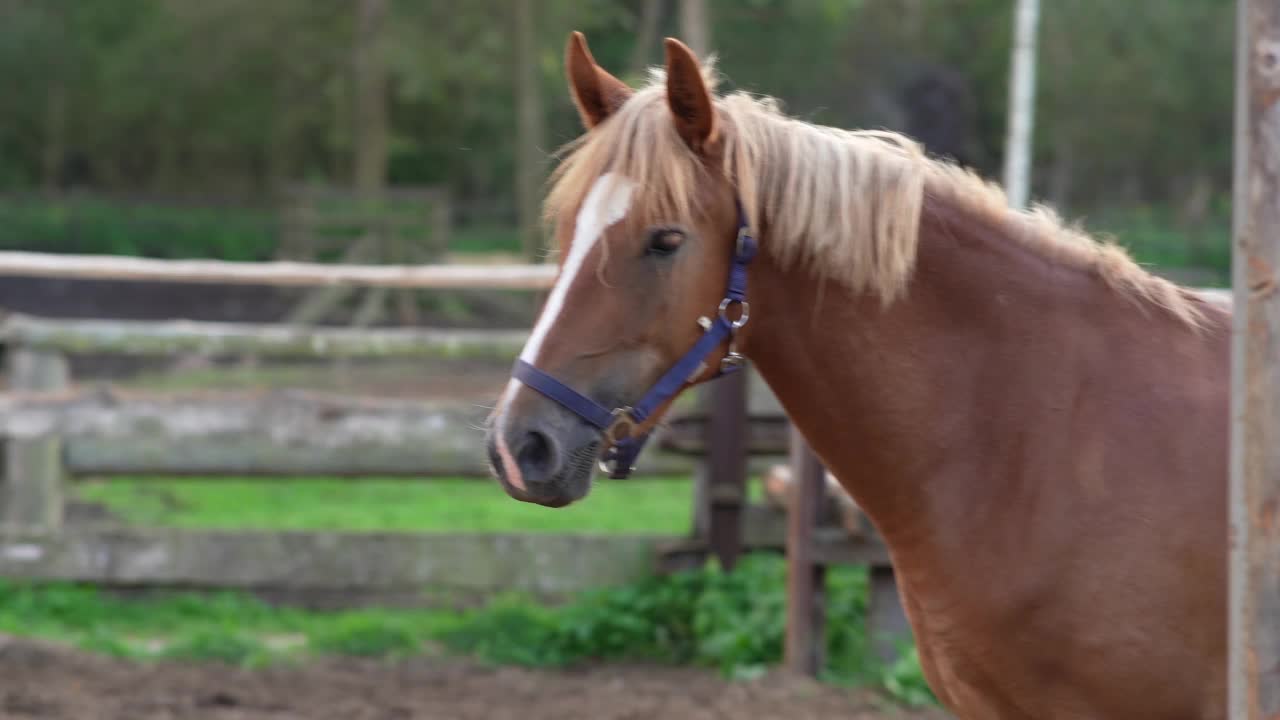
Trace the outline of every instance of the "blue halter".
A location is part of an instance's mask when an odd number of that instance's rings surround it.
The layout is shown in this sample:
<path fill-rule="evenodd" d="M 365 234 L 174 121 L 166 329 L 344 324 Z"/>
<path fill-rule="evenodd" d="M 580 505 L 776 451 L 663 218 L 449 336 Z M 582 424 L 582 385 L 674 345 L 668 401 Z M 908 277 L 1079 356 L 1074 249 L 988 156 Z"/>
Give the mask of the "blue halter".
<path fill-rule="evenodd" d="M 568 409 L 599 430 L 608 446 L 600 462 L 600 467 L 614 479 L 626 478 L 634 469 L 634 463 L 648 439 L 648 435 L 636 435 L 633 430 L 645 421 L 660 406 L 672 397 L 703 368 L 704 358 L 724 341 L 729 339 L 729 350 L 712 379 L 740 370 L 745 364 L 745 358 L 736 351 L 734 340 L 736 333 L 749 319 L 749 305 L 746 299 L 747 268 L 757 252 L 756 240 L 750 234 L 745 212 L 739 200 L 737 242 L 725 293 L 714 319 L 705 317 L 698 320 L 705 333 L 655 384 L 634 406 L 609 409 L 525 361 L 517 360 L 512 373 L 513 377 Z M 736 320 L 729 320 L 728 311 L 732 305 L 740 305 L 740 313 Z"/>

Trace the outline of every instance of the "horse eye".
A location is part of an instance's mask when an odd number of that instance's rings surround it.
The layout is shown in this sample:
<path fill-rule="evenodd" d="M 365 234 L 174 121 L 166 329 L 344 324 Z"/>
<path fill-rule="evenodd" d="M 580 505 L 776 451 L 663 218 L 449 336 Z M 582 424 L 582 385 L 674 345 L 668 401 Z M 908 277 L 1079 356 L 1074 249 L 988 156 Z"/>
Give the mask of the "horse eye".
<path fill-rule="evenodd" d="M 684 239 L 684 234 L 680 231 L 667 228 L 661 228 L 650 231 L 647 254 L 663 256 L 669 255 L 678 250 Z"/>

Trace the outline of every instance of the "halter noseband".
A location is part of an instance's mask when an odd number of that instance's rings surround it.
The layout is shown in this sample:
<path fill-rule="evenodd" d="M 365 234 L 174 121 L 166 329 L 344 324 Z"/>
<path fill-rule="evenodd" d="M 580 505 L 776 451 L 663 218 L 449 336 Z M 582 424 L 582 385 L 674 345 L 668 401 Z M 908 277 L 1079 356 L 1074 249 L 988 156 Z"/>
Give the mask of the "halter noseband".
<path fill-rule="evenodd" d="M 512 372 L 513 377 L 561 405 L 598 429 L 608 446 L 600 462 L 601 469 L 616 479 L 626 478 L 634 468 L 634 463 L 648 439 L 648 434 L 636 436 L 633 432 L 659 407 L 704 369 L 704 358 L 725 340 L 729 338 L 729 349 L 712 379 L 742 369 L 746 359 L 736 351 L 734 339 L 737 331 L 749 320 L 749 305 L 746 299 L 747 267 L 756 254 L 757 243 L 750 233 L 744 209 L 737 201 L 738 223 L 737 239 L 726 290 L 715 318 L 701 317 L 698 322 L 704 331 L 702 336 L 650 389 L 635 405 L 610 410 L 527 362 L 517 359 Z M 727 313 L 732 305 L 740 305 L 740 313 L 736 320 L 730 320 Z"/>

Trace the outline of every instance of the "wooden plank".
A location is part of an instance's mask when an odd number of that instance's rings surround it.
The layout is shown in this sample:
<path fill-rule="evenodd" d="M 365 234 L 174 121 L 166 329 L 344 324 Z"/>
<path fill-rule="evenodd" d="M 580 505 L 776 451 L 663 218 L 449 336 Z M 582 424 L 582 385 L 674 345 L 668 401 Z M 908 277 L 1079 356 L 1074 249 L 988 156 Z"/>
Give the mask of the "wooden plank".
<path fill-rule="evenodd" d="M 792 450 L 792 474 L 797 483 L 792 507 L 788 515 L 788 529 L 786 547 L 788 566 L 787 599 L 787 622 L 785 644 L 785 665 L 790 671 L 807 676 L 816 676 L 825 665 L 825 567 L 816 560 L 813 542 L 824 492 L 824 468 L 797 428 L 793 429 Z"/>
<path fill-rule="evenodd" d="M 14 251 L 0 252 L 0 276 L 30 276 L 87 279 L 294 286 L 356 285 L 374 287 L 441 289 L 538 290 L 551 287 L 557 268 L 554 264 L 534 265 L 341 265 L 287 261 L 255 263 L 212 260 L 164 260 L 134 257 L 37 253 Z"/>
<path fill-rule="evenodd" d="M 863 537 L 851 537 L 840 528 L 822 527 L 815 530 L 811 542 L 813 562 L 822 565 L 887 566 L 891 564 L 887 548 L 879 537 L 873 534 Z M 785 553 L 788 548 L 787 530 L 788 516 L 771 507 L 757 504 L 747 504 L 743 506 L 742 543 L 744 552 L 768 552 Z M 659 546 L 660 568 L 664 571 L 676 571 L 700 565 L 711 550 L 706 538 L 689 537 L 663 543 Z"/>
<path fill-rule="evenodd" d="M 1232 720 L 1273 720 L 1280 717 L 1280 0 L 1238 0 L 1233 270 L 1234 302 L 1230 502 L 1229 713 Z"/>
<path fill-rule="evenodd" d="M 400 328 L 380 329 L 316 328 L 286 325 L 176 321 L 97 320 L 50 319 L 13 314 L 0 321 L 0 343 L 75 353 L 96 352 L 143 356 L 167 356 L 180 351 L 230 355 L 248 353 L 265 356 L 332 357 L 416 357 L 515 360 L 529 334 L 522 330 L 488 330 Z"/>
<path fill-rule="evenodd" d="M 700 457 L 709 453 L 713 445 L 711 437 L 715 431 L 711 428 L 713 414 L 695 411 L 674 416 L 665 424 L 660 439 L 656 439 L 664 451 L 676 454 Z M 764 415 L 753 413 L 745 418 L 745 436 L 744 449 L 748 456 L 764 456 L 781 457 L 788 454 L 789 424 L 785 415 Z"/>
<path fill-rule="evenodd" d="M 63 468 L 61 455 L 62 447 L 58 437 L 11 438 L 3 445 L 3 492 L 0 496 L 0 521 L 6 525 L 54 533 L 61 526 L 63 511 Z M 59 391 L 67 386 L 69 371 L 66 357 L 58 353 L 20 348 L 9 351 L 6 355 L 9 387 L 21 391 Z"/>
<path fill-rule="evenodd" d="M 474 405 L 352 396 L 312 392 L 130 394 L 110 391 L 82 391 L 57 394 L 0 394 L 0 436 L 31 442 L 54 436 L 64 437 L 66 465 L 73 474 L 248 475 L 324 475 L 489 476 L 481 428 L 488 410 Z M 688 475 L 694 460 L 654 451 L 644 457 L 638 477 L 657 474 Z"/>
<path fill-rule="evenodd" d="M 228 531 L 117 527 L 69 528 L 56 538 L 11 531 L 0 533 L 0 577 L 77 581 L 123 586 L 149 585 L 236 588 L 250 590 L 385 590 L 485 592 L 519 591 L 558 597 L 589 588 L 626 583 L 644 578 L 653 572 L 654 549 L 664 538 L 659 536 L 575 534 L 478 534 L 272 531 Z"/>
<path fill-rule="evenodd" d="M 707 428 L 708 460 L 709 544 L 721 567 L 731 571 L 742 551 L 742 507 L 746 499 L 747 445 L 748 422 L 747 403 L 747 371 L 743 370 L 721 378 L 711 385 L 712 411 Z"/>

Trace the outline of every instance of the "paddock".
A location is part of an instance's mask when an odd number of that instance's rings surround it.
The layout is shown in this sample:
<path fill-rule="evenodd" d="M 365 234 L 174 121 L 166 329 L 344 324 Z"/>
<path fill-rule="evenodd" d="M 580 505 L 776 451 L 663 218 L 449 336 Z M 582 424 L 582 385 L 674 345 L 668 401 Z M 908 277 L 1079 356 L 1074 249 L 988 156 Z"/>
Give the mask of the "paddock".
<path fill-rule="evenodd" d="M 334 180 L 349 160 L 352 188 L 332 191 L 358 226 L 335 264 L 304 240 L 317 198 L 298 202 L 279 248 L 305 259 L 241 263 L 0 250 L 0 278 L 55 293 L 86 285 L 175 289 L 197 308 L 201 292 L 297 290 L 306 297 L 273 322 L 151 317 L 59 317 L 35 304 L 0 315 L 0 670 L 13 680 L 0 694 L 2 712 L 21 717 L 628 717 L 946 717 L 890 704 L 876 688 L 841 687 L 823 674 L 857 654 L 861 679 L 900 698 L 931 694 L 963 716 L 1270 717 L 1280 709 L 1277 358 L 1279 5 L 1273 0 L 1236 2 L 1235 128 L 1233 168 L 1230 289 L 1176 286 L 1044 211 L 1027 212 L 1032 156 L 1054 160 L 1039 189 L 1061 204 L 1085 189 L 1071 160 L 1091 131 L 1079 125 L 1032 147 L 1038 0 L 1010 2 L 1013 30 L 1003 193 L 983 184 L 969 163 L 892 133 L 847 132 L 784 113 L 768 94 L 717 90 L 704 2 L 679 4 L 690 45 L 665 40 L 665 71 L 638 83 L 645 40 L 624 72 L 614 37 L 601 43 L 599 65 L 579 32 L 567 39 L 564 74 L 586 137 L 553 177 L 548 203 L 567 264 L 471 264 L 448 254 L 454 209 L 447 184 L 481 197 L 502 163 L 449 184 L 390 129 L 386 62 L 378 54 L 385 3 L 369 0 L 352 17 L 353 114 L 312 123 L 354 143 L 312 139 Z M 482 488 L 533 504 L 562 507 L 598 488 L 626 492 L 654 479 L 682 478 L 681 524 L 653 523 L 637 494 L 618 528 L 471 529 L 294 520 L 307 493 L 270 495 L 278 510 L 244 525 L 189 520 L 181 493 L 212 478 L 300 489 L 320 475 L 342 489 L 377 486 Z M 521 263 L 538 254 L 535 191 L 546 137 L 529 3 L 516 3 L 514 208 Z M 1208 235 L 1225 161 L 1207 152 L 1167 186 L 1148 162 L 1095 193 L 1145 207 L 1143 182 L 1188 199 L 1178 225 Z M 67 128 L 66 78 L 48 92 L 40 147 L 11 170 L 15 186 L 58 194 L 76 147 Z M 647 416 L 678 382 L 737 367 L 739 346 L 770 380 L 749 369 L 683 395 L 657 428 L 635 479 L 594 480 L 586 459 L 601 446 L 625 460 Z M 472 656 L 449 652 L 466 621 L 426 631 L 436 617 L 353 619 L 371 607 L 464 613 L 493 601 L 496 637 L 535 638 L 518 661 L 476 639 Z M 760 557 L 782 558 L 786 572 L 751 587 L 786 628 L 715 637 L 715 617 L 755 629 L 722 581 Z M 687 618 L 641 641 L 699 665 L 603 661 L 608 643 L 644 634 L 652 603 L 679 605 Z M 483 297 L 505 322 L 421 324 L 420 291 Z M 690 351 L 637 403 L 628 387 L 696 326 L 727 349 L 718 367 Z M 271 149 L 225 177 L 281 192 L 300 165 Z M 118 174 L 171 182 L 187 151 L 171 139 L 135 168 L 117 157 Z M 769 645 L 768 662 L 668 650 L 691 636 L 708 647 Z M 1224 241 L 1208 250 L 1199 237 L 1174 264 L 1221 277 Z M 188 610 L 200 620 L 201 640 L 129 623 Z M 728 275 L 718 315 L 705 313 L 697 265 Z M 149 521 L 110 498 L 126 484 L 165 506 Z M 833 333 L 781 317 L 812 309 L 855 331 Z M 358 292 L 348 328 L 313 322 Z M 640 35 L 655 45 L 662 4 L 643 3 Z M 189 591 L 242 616 L 201 616 Z M 914 8 L 908 34 L 925 38 L 924 9 Z M 578 268 L 596 260 L 598 284 L 578 281 Z M 393 300 L 403 328 L 378 328 Z M 77 615 L 97 600 L 120 617 Z M 747 332 L 748 297 L 765 309 Z M 661 282 L 610 285 L 608 274 Z M 405 167 L 416 185 L 386 186 Z M 756 230 L 774 245 L 757 259 Z M 528 329 L 550 290 L 550 312 Z M 828 5 L 831 24 L 853 10 Z M 590 611 L 621 622 L 589 624 Z"/>

